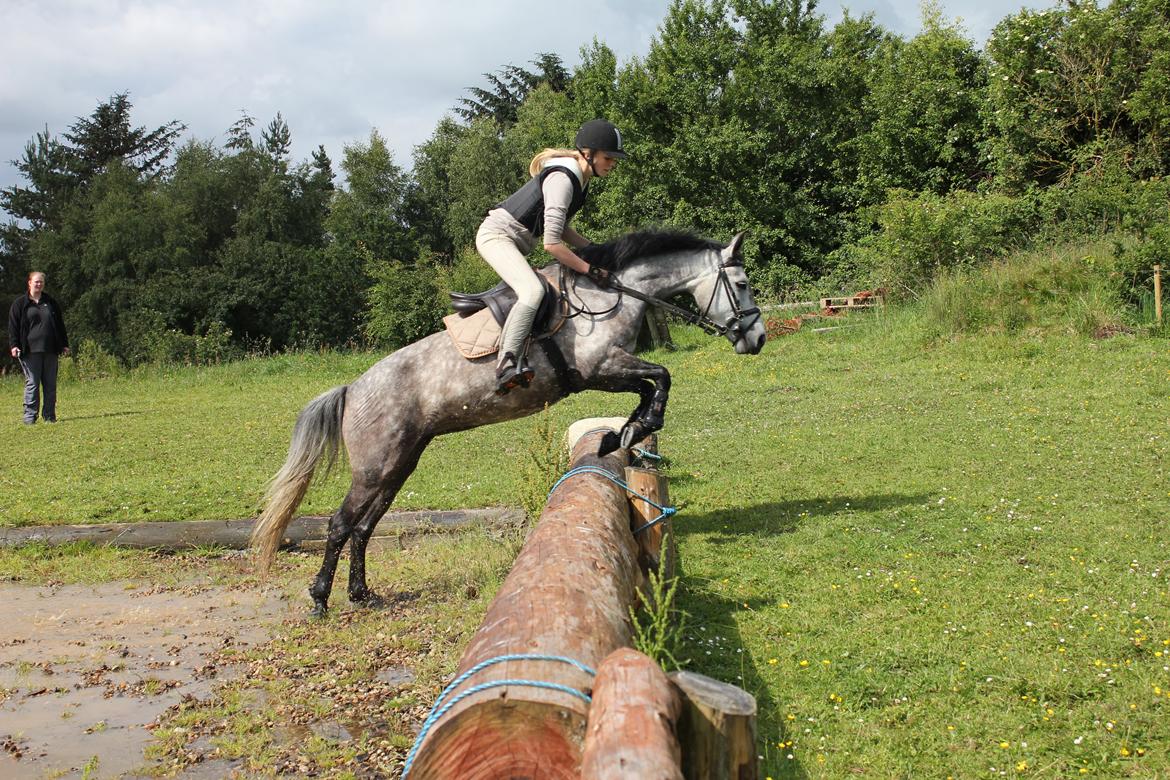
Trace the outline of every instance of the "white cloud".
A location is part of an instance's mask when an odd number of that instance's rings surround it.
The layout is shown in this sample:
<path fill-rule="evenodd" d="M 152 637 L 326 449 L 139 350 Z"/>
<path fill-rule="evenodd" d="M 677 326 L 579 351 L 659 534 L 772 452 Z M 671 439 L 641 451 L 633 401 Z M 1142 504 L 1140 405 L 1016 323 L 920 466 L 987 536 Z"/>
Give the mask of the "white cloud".
<path fill-rule="evenodd" d="M 305 0 L 0 0 L 0 171 L 0 188 L 17 183 L 17 171 L 6 163 L 20 156 L 25 143 L 44 126 L 57 135 L 111 94 L 130 92 L 136 124 L 154 127 L 176 119 L 188 125 L 188 136 L 218 139 L 245 109 L 263 126 L 279 111 L 292 129 L 294 158 L 303 160 L 321 143 L 336 161 L 344 144 L 364 139 L 375 126 L 389 142 L 399 163 L 409 167 L 411 151 L 471 86 L 483 84 L 482 75 L 509 64 L 526 65 L 538 52 L 556 52 L 570 67 L 578 61 L 579 48 L 597 38 L 612 47 L 622 61 L 645 54 L 669 5 L 669 0 L 596 0 L 586 3 L 563 0 L 498 0 L 492 4 L 445 0 L 342 0 L 330 3 Z M 968 17 L 971 38 L 982 43 L 993 24 L 1019 7 L 1018 0 L 947 0 L 943 13 Z M 920 14 L 915 0 L 857 0 L 848 4 L 854 16 L 872 10 L 880 23 L 903 35 L 915 34 Z M 833 25 L 842 14 L 827 4 L 817 10 Z"/>

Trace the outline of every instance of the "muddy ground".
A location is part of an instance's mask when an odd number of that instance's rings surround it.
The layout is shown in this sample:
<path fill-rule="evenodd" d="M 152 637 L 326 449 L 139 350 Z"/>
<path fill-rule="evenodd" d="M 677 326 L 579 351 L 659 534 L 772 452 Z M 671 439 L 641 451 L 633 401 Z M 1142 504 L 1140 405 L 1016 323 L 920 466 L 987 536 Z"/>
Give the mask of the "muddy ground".
<path fill-rule="evenodd" d="M 167 589 L 124 582 L 89 585 L 34 586 L 4 582 L 0 590 L 0 778 L 112 778 L 149 776 L 152 767 L 143 754 L 162 715 L 182 702 L 209 697 L 215 685 L 243 671 L 231 661 L 232 652 L 267 640 L 274 628 L 294 610 L 279 591 L 259 587 L 227 588 L 196 584 Z M 208 761 L 188 769 L 179 776 L 192 779 L 231 776 L 231 762 Z"/>

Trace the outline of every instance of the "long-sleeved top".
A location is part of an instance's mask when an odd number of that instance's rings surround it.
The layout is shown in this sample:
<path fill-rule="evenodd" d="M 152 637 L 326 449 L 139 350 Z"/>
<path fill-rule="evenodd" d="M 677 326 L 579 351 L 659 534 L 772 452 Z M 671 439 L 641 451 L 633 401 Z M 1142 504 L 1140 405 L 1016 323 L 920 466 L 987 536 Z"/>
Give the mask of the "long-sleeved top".
<path fill-rule="evenodd" d="M 15 300 L 10 309 L 8 322 L 9 348 L 17 347 L 24 353 L 31 353 L 39 351 L 51 351 L 59 354 L 69 346 L 61 305 L 48 294 L 42 293 L 39 304 L 26 293 Z"/>

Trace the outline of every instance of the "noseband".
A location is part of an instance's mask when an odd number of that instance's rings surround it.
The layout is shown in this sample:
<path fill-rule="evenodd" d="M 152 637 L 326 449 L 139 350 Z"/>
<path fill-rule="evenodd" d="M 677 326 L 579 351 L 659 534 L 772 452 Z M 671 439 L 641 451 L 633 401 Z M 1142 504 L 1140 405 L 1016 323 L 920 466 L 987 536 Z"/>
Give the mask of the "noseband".
<path fill-rule="evenodd" d="M 742 337 L 744 333 L 759 317 L 761 313 L 759 307 L 740 308 L 734 288 L 727 274 L 727 268 L 744 267 L 743 259 L 734 256 L 726 261 L 719 264 L 717 278 L 710 298 L 702 313 L 697 314 L 669 303 L 663 299 L 651 296 L 623 285 L 614 277 L 610 278 L 609 288 L 667 311 L 713 335 L 728 337 L 735 341 Z M 710 310 L 721 291 L 726 297 L 731 307 L 731 314 L 724 323 L 718 323 L 711 318 Z M 751 321 L 745 325 L 743 320 L 751 316 Z M 617 304 L 606 312 L 617 308 Z"/>
<path fill-rule="evenodd" d="M 705 329 L 714 328 L 713 333 L 724 336 L 733 336 L 735 341 L 742 337 L 744 332 L 760 317 L 761 311 L 758 307 L 740 308 L 736 294 L 727 272 L 728 267 L 745 267 L 742 258 L 734 256 L 720 264 L 717 279 L 710 298 L 697 324 Z M 732 312 L 725 323 L 721 326 L 713 321 L 709 315 L 711 307 L 721 291 L 726 296 Z M 752 316 L 752 321 L 745 326 L 743 319 Z"/>

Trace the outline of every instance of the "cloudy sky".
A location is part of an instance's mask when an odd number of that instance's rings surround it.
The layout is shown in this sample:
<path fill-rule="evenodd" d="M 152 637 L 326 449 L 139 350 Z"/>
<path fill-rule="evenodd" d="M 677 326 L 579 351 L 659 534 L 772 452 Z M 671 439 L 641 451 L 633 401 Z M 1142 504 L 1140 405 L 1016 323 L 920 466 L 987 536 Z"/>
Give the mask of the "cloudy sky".
<path fill-rule="evenodd" d="M 21 179 L 10 161 L 20 158 L 27 141 L 46 126 L 55 136 L 112 94 L 128 91 L 134 107 L 134 124 L 154 127 L 176 119 L 188 126 L 187 136 L 223 141 L 224 131 L 246 110 L 263 127 L 279 110 L 292 130 L 294 160 L 303 160 L 321 143 L 336 162 L 345 144 L 364 139 L 374 127 L 388 140 L 399 164 L 409 168 L 412 148 L 423 141 L 469 86 L 484 84 L 482 75 L 508 64 L 527 65 L 538 52 L 556 52 L 571 69 L 579 60 L 579 49 L 595 37 L 609 45 L 622 61 L 646 54 L 670 0 L 496 0 L 492 2 L 441 0 L 37 0 L 0 0 L 0 188 L 10 187 Z M 871 11 L 885 27 L 910 38 L 919 30 L 919 0 L 823 0 L 818 10 L 831 25 L 841 18 L 844 6 L 855 16 Z M 981 46 L 996 22 L 1023 6 L 1048 7 L 1056 0 L 941 0 L 945 15 L 961 20 L 970 38 Z"/>

